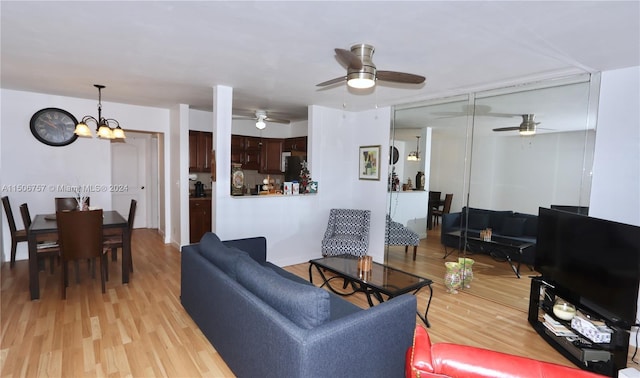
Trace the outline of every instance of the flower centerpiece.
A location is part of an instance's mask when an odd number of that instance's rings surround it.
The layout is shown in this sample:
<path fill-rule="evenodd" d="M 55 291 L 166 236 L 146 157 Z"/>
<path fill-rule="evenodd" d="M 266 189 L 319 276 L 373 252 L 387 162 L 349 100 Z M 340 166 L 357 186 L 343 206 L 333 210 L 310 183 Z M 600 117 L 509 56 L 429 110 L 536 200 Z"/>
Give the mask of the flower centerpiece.
<path fill-rule="evenodd" d="M 81 185 L 79 185 L 75 187 L 75 198 L 77 202 L 78 206 L 78 210 L 88 210 L 88 204 L 87 202 L 89 197 L 88 194 L 85 190 L 85 188 Z"/>

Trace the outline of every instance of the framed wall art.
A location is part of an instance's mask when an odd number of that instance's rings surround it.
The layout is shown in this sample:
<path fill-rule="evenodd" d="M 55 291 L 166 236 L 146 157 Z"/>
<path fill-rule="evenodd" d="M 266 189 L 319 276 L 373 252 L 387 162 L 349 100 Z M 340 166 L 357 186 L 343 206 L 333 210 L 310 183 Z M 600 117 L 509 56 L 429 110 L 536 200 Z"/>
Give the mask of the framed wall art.
<path fill-rule="evenodd" d="M 375 146 L 360 146 L 359 151 L 359 180 L 380 180 L 380 153 L 381 145 Z"/>

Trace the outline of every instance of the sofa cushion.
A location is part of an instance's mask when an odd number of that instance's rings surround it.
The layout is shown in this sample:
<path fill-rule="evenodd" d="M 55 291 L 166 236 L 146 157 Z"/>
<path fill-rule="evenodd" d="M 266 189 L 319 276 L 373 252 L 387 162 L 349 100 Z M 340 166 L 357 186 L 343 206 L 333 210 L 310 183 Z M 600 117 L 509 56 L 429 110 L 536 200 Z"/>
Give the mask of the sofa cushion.
<path fill-rule="evenodd" d="M 249 257 L 242 257 L 237 263 L 237 279 L 240 284 L 267 304 L 302 328 L 309 329 L 316 327 L 328 321 L 330 317 L 330 308 L 329 293 L 322 289 L 312 286 L 292 281 L 257 263 Z"/>
<path fill-rule="evenodd" d="M 489 215 L 484 213 L 474 212 L 470 211 L 468 217 L 468 228 L 478 230 L 486 229 L 489 225 Z"/>
<path fill-rule="evenodd" d="M 228 247 L 222 243 L 218 236 L 214 233 L 208 232 L 201 239 L 199 245 L 199 250 L 200 254 L 215 265 L 232 278 L 236 280 L 236 267 L 237 259 L 241 256 L 248 256 L 247 252 L 238 249 L 234 247 Z"/>
<path fill-rule="evenodd" d="M 526 220 L 524 227 L 523 234 L 529 236 L 536 237 L 537 235 L 537 229 L 538 219 L 537 215 L 526 214 L 520 213 L 515 213 L 515 216 L 525 218 Z"/>
<path fill-rule="evenodd" d="M 524 225 L 527 220 L 526 218 L 512 217 L 508 217 L 503 220 L 502 226 L 500 229 L 500 234 L 504 236 L 522 236 L 524 232 Z"/>

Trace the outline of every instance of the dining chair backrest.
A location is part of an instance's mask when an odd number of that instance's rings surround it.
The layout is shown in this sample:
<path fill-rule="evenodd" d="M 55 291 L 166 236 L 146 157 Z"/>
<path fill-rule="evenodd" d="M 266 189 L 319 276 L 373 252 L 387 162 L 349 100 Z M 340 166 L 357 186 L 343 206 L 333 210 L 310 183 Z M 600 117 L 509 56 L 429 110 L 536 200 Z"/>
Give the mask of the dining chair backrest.
<path fill-rule="evenodd" d="M 15 266 L 17 250 L 17 244 L 20 242 L 27 242 L 27 233 L 26 229 L 17 229 L 17 228 L 9 200 L 8 196 L 3 196 L 2 201 L 10 231 L 11 240 L 10 263 L 10 268 L 13 268 Z"/>
<path fill-rule="evenodd" d="M 9 227 L 12 236 L 16 234 L 17 229 L 9 200 L 8 196 L 2 196 L 2 201 Z"/>
<path fill-rule="evenodd" d="M 439 191 L 429 191 L 428 196 L 428 200 L 429 202 L 440 201 L 441 196 L 441 192 Z"/>
<path fill-rule="evenodd" d="M 20 205 L 20 211 L 24 226 L 28 233 L 28 230 L 31 224 L 31 218 L 27 203 L 24 203 Z"/>
<path fill-rule="evenodd" d="M 443 214 L 447 214 L 450 212 L 452 201 L 453 194 L 451 193 L 449 193 L 445 195 L 445 198 L 442 212 Z"/>
<path fill-rule="evenodd" d="M 74 197 L 55 197 L 55 206 L 56 212 L 60 211 L 64 211 L 77 210 L 78 206 L 78 200 Z M 85 203 L 88 207 L 90 204 L 90 197 L 87 197 Z"/>
<path fill-rule="evenodd" d="M 63 261 L 68 261 L 80 259 L 101 257 L 103 249 L 103 235 L 102 231 L 103 213 L 102 209 L 97 210 L 79 211 L 57 211 L 56 216 L 58 231 L 58 238 L 62 253 L 61 253 Z"/>
<path fill-rule="evenodd" d="M 128 218 L 128 225 L 129 231 L 132 231 L 133 227 L 134 221 L 137 205 L 137 201 L 134 199 L 132 199 L 130 205 L 129 213 Z"/>

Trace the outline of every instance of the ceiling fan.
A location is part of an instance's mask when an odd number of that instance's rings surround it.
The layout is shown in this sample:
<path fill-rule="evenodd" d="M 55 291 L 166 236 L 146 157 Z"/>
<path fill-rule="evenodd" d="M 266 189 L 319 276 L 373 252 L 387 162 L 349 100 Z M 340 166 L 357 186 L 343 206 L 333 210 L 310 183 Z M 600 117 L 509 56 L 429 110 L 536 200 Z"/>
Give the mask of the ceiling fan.
<path fill-rule="evenodd" d="M 263 110 L 256 110 L 255 113 L 247 112 L 239 112 L 239 114 L 234 114 L 232 119 L 249 119 L 256 120 L 256 127 L 259 129 L 264 129 L 266 126 L 266 122 L 269 122 L 285 124 L 290 124 L 290 120 L 270 117 L 267 115 L 267 111 Z"/>
<path fill-rule="evenodd" d="M 351 46 L 350 51 L 344 49 L 336 48 L 335 51 L 339 61 L 347 67 L 347 75 L 316 84 L 321 87 L 339 83 L 346 80 L 349 87 L 360 89 L 372 88 L 377 80 L 399 83 L 420 84 L 426 80 L 424 76 L 401 72 L 377 70 L 375 65 L 372 61 L 372 57 L 375 50 L 373 46 L 366 44 L 359 44 Z"/>
<path fill-rule="evenodd" d="M 528 136 L 536 134 L 537 126 L 541 122 L 534 122 L 535 114 L 523 114 L 521 116 L 523 120 L 519 126 L 498 128 L 492 130 L 496 132 L 509 131 L 518 131 L 521 136 Z"/>

